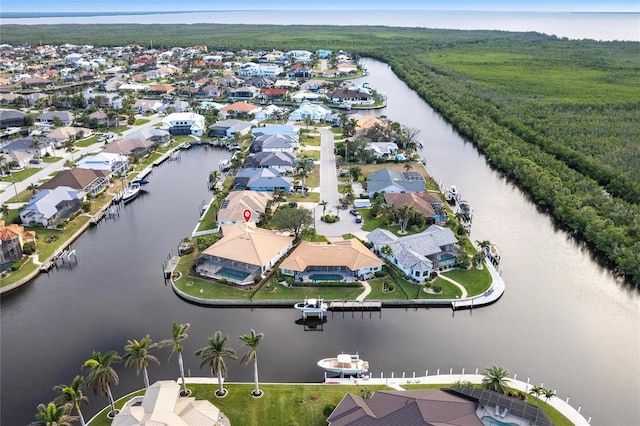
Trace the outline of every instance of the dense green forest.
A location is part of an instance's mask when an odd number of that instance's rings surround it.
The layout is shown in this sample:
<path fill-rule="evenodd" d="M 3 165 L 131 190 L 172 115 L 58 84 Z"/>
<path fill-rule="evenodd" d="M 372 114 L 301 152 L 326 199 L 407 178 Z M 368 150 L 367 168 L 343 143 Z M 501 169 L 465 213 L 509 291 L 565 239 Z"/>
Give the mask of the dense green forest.
<path fill-rule="evenodd" d="M 132 44 L 162 48 L 206 44 L 210 50 L 272 49 L 343 50 L 389 63 L 395 73 L 482 151 L 492 165 L 517 181 L 544 208 L 560 222 L 583 238 L 632 284 L 640 285 L 640 43 L 561 39 L 536 33 L 516 33 L 497 31 L 469 31 L 382 27 L 268 26 L 196 24 L 192 25 L 63 25 L 29 26 L 3 25 L 0 29 L 0 41 L 12 44 L 64 43 L 109 46 Z"/>

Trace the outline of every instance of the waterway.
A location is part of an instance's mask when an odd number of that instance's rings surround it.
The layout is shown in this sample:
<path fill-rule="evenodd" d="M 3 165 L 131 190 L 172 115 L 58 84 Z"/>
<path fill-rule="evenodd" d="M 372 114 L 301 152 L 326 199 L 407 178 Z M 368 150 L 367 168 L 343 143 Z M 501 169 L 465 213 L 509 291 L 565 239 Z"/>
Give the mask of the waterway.
<path fill-rule="evenodd" d="M 380 313 L 333 314 L 320 331 L 306 331 L 294 322 L 300 317 L 294 309 L 215 309 L 192 305 L 178 299 L 162 279 L 162 266 L 170 252 L 176 252 L 179 241 L 193 230 L 202 202 L 210 198 L 205 179 L 227 152 L 199 146 L 183 153 L 180 161 L 168 162 L 153 171 L 147 192 L 121 210 L 120 216 L 91 229 L 74 244 L 78 257 L 77 266 L 44 274 L 26 286 L 2 296 L 0 315 L 1 425 L 24 425 L 35 419 L 36 404 L 49 402 L 56 394 L 50 389 L 57 384 L 70 382 L 93 350 L 122 352 L 127 340 L 150 334 L 155 341 L 169 337 L 172 321 L 192 323 L 184 354 L 188 375 L 209 375 L 207 370 L 198 370 L 199 361 L 193 354 L 217 329 L 230 336 L 229 345 L 242 355 L 244 349 L 237 337 L 253 328 L 266 334 L 258 350 L 261 382 L 320 382 L 324 376 L 315 361 L 342 352 L 357 351 L 370 362 L 373 375 L 407 374 L 464 369 L 468 372 L 494 364 L 504 366 L 521 378 L 553 389 L 593 419 L 592 424 L 629 425 L 640 422 L 639 297 L 601 267 L 584 247 L 558 228 L 519 189 L 490 168 L 470 143 L 464 140 L 381 63 L 365 59 L 371 85 L 388 96 L 388 107 L 378 112 L 421 131 L 427 167 L 437 180 L 457 185 L 475 210 L 472 239 L 496 241 L 504 253 L 500 270 L 508 286 L 505 294 L 495 305 L 470 311 L 453 312 L 448 309 L 386 309 Z M 143 380 L 134 371 L 115 365 L 121 383 L 113 389 L 118 397 L 142 386 Z M 167 361 L 165 352 L 158 354 L 161 366 L 152 365 L 149 371 L 151 381 L 178 377 L 177 360 Z M 252 368 L 229 360 L 229 381 L 252 381 Z M 85 414 L 93 414 L 107 403 L 105 397 L 86 391 L 91 400 Z"/>

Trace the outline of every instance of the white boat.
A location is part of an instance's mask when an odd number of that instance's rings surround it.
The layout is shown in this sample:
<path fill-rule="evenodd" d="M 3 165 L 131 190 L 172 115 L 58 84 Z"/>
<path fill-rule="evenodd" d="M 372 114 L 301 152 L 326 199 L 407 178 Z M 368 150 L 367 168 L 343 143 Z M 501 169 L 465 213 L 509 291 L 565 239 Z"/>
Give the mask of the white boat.
<path fill-rule="evenodd" d="M 353 355 L 349 354 L 340 354 L 333 358 L 326 358 L 318 361 L 317 365 L 329 372 L 338 373 L 342 375 L 360 375 L 368 372 L 369 366 L 368 362 L 360 359 L 358 354 Z"/>
<path fill-rule="evenodd" d="M 454 202 L 454 203 L 459 200 L 460 194 L 456 187 L 457 186 L 452 185 L 447 188 L 445 195 L 445 199 L 449 202 Z"/>
<path fill-rule="evenodd" d="M 497 266 L 500 263 L 501 253 L 499 249 L 495 243 L 490 243 L 490 245 L 485 248 L 485 250 L 487 257 L 493 264 Z"/>
<path fill-rule="evenodd" d="M 309 315 L 322 315 L 327 312 L 328 304 L 321 299 L 305 299 L 304 302 L 294 304 L 294 308 L 300 310 L 304 316 Z"/>
<path fill-rule="evenodd" d="M 135 183 L 131 182 L 125 189 L 122 195 L 122 202 L 127 203 L 131 201 L 138 196 L 141 190 L 141 186 L 137 183 Z"/>

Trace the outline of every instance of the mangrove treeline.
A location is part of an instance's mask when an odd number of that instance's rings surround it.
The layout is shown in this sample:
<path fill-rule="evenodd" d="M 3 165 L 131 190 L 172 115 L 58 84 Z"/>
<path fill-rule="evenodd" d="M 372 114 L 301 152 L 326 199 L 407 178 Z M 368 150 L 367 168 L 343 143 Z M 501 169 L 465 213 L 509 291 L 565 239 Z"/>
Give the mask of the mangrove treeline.
<path fill-rule="evenodd" d="M 380 27 L 274 26 L 195 24 L 191 25 L 54 25 L 32 26 L 3 25 L 0 34 L 3 43 L 18 44 L 86 44 L 100 46 L 135 44 L 164 48 L 175 46 L 207 45 L 210 50 L 272 49 L 343 50 L 389 63 L 396 74 L 483 152 L 492 166 L 498 168 L 528 191 L 537 203 L 604 257 L 615 270 L 636 286 L 640 283 L 640 42 L 601 42 L 589 40 L 568 40 L 536 33 L 517 33 L 498 31 L 470 31 Z"/>

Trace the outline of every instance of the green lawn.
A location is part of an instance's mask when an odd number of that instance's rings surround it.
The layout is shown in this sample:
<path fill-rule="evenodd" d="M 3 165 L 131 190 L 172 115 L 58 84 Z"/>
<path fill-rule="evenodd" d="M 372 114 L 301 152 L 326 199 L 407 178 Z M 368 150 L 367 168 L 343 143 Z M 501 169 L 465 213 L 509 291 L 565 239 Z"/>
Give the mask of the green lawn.
<path fill-rule="evenodd" d="M 273 291 L 269 291 L 268 285 L 263 285 L 254 295 L 253 300 L 285 300 L 300 301 L 306 298 L 322 298 L 326 300 L 353 300 L 363 291 L 362 287 L 343 287 L 323 286 L 321 283 L 316 286 L 302 287 L 297 286 L 287 287 L 280 283 L 276 283 L 274 279 L 268 283 L 275 289 Z"/>
<path fill-rule="evenodd" d="M 14 183 L 12 182 L 20 182 L 25 179 L 39 172 L 41 170 L 35 167 L 33 168 L 28 168 L 11 172 L 11 175 L 7 176 L 3 176 L 1 180 L 4 182 Z"/>
<path fill-rule="evenodd" d="M 136 119 L 135 124 L 137 126 L 146 124 L 150 122 L 150 120 L 148 119 Z"/>
<path fill-rule="evenodd" d="M 316 150 L 306 150 L 301 152 L 300 156 L 304 157 L 308 157 L 312 158 L 316 161 L 318 161 L 320 158 L 320 151 Z"/>
<path fill-rule="evenodd" d="M 200 384 L 186 385 L 192 392 L 192 396 L 199 400 L 209 400 L 230 420 L 231 425 L 256 426 L 268 424 L 281 425 L 327 426 L 326 417 L 324 410 L 327 405 L 337 405 L 348 391 L 360 396 L 360 386 L 313 384 L 289 384 L 281 385 L 267 384 L 258 386 L 264 393 L 263 398 L 251 398 L 251 392 L 255 386 L 251 384 L 237 384 L 229 383 L 224 385 L 229 392 L 225 398 L 216 398 L 215 393 L 217 386 Z M 112 423 L 106 416 L 109 410 L 107 406 L 90 425 L 94 426 L 108 426 Z M 116 407 L 120 408 L 132 397 L 142 393 L 138 392 L 116 401 Z M 390 390 L 385 386 L 366 386 L 372 390 Z"/>
<path fill-rule="evenodd" d="M 472 296 L 484 293 L 488 289 L 491 284 L 491 275 L 486 267 L 480 270 L 474 267 L 467 270 L 451 270 L 442 274 L 462 284 L 467 290 L 469 296 Z"/>
<path fill-rule="evenodd" d="M 89 138 L 78 141 L 75 144 L 76 147 L 81 148 L 87 147 L 92 145 L 98 142 L 98 136 L 96 135 Z"/>
<path fill-rule="evenodd" d="M 45 157 L 42 157 L 41 160 L 42 162 L 49 163 L 54 163 L 59 161 L 62 160 L 62 157 L 54 157 L 49 156 Z"/>
<path fill-rule="evenodd" d="M 182 275 L 174 282 L 177 288 L 186 293 L 193 296 L 212 300 L 217 299 L 248 300 L 252 292 L 253 286 L 248 286 L 245 288 L 240 288 L 210 280 L 200 278 L 188 275 L 194 263 L 195 252 L 188 255 L 182 256 L 176 270 Z"/>
<path fill-rule="evenodd" d="M 17 271 L 13 272 L 8 276 L 0 280 L 0 287 L 8 286 L 8 285 L 12 284 L 25 277 L 35 269 L 38 265 L 33 264 L 33 260 L 29 257 L 22 265 L 22 267 Z"/>
<path fill-rule="evenodd" d="M 306 134 L 301 142 L 301 145 L 314 146 L 319 147 L 321 144 L 321 139 L 319 135 L 312 135 Z"/>

